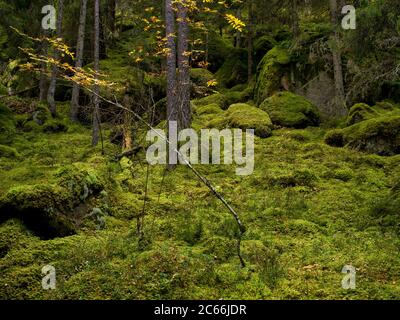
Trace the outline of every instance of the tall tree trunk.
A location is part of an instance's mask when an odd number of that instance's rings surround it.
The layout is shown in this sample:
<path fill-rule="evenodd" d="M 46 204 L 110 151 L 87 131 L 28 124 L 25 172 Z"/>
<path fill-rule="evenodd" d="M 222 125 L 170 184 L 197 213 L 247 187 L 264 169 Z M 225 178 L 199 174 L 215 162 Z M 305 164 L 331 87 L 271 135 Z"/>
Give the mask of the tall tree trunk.
<path fill-rule="evenodd" d="M 179 118 L 180 118 L 179 125 L 179 129 L 189 128 L 191 125 L 190 91 L 190 79 L 189 56 L 188 42 L 189 36 L 188 10 L 186 1 L 182 0 L 182 2 L 178 4 L 178 19 L 179 23 L 178 30 L 178 67 L 179 71 L 178 74 L 178 96 Z"/>
<path fill-rule="evenodd" d="M 49 109 L 53 118 L 57 115 L 56 109 L 55 98 L 56 82 L 58 71 L 57 65 L 53 65 L 51 78 L 47 95 L 47 100 L 49 107 Z M 56 31 L 57 38 L 62 38 L 62 30 L 63 8 L 63 0 L 58 0 L 58 4 L 57 25 L 57 33 Z M 54 49 L 54 53 L 53 56 L 56 61 L 59 59 L 59 53 L 57 49 Z"/>
<path fill-rule="evenodd" d="M 47 90 L 48 82 L 47 78 L 46 73 L 47 66 L 45 62 L 41 62 L 41 70 L 39 84 L 39 100 L 42 101 L 46 101 Z M 47 56 L 48 52 L 48 42 L 43 40 L 41 49 L 41 53 L 43 56 Z M 50 36 L 48 30 L 44 30 L 42 34 L 46 37 Z"/>
<path fill-rule="evenodd" d="M 291 7 L 291 30 L 295 39 L 297 39 L 298 36 L 300 32 L 299 22 L 298 5 L 298 0 L 292 0 Z"/>
<path fill-rule="evenodd" d="M 174 9 L 172 5 L 172 0 L 165 0 L 165 12 L 166 34 L 167 42 L 166 46 L 167 52 L 166 62 L 167 80 L 167 115 L 168 133 L 168 137 L 173 137 L 172 131 L 173 127 L 171 121 L 178 121 L 178 116 L 176 104 L 176 58 L 175 35 L 175 20 Z M 170 164 L 176 160 L 176 154 L 172 151 L 168 155 L 169 163 L 168 168 L 171 169 L 175 166 Z"/>
<path fill-rule="evenodd" d="M 81 68 L 83 64 L 84 47 L 85 31 L 86 22 L 87 8 L 87 0 L 81 0 L 81 5 L 79 25 L 77 45 L 76 53 L 76 57 L 75 68 Z M 70 116 L 72 121 L 76 122 L 78 120 L 77 117 L 79 105 L 79 93 L 80 89 L 78 84 L 74 83 L 72 91 L 71 108 L 71 114 Z"/>
<path fill-rule="evenodd" d="M 125 109 L 123 116 L 123 124 L 122 151 L 128 151 L 133 149 L 132 128 L 132 124 L 133 120 L 132 113 L 130 112 L 132 104 L 132 100 L 129 96 L 127 92 L 126 92 L 123 99 L 123 104 L 125 108 L 129 109 L 129 111 Z"/>
<path fill-rule="evenodd" d="M 347 111 L 345 101 L 344 82 L 343 77 L 342 60 L 340 48 L 340 41 L 339 34 L 337 30 L 338 26 L 338 0 L 329 0 L 330 9 L 331 15 L 331 22 L 335 29 L 331 37 L 332 47 L 332 53 L 334 73 L 335 93 L 335 108 L 334 112 L 335 116 L 342 116 L 346 115 Z"/>
<path fill-rule="evenodd" d="M 96 73 L 96 79 L 98 79 L 99 65 L 100 43 L 99 44 L 100 32 L 100 25 L 99 0 L 95 0 L 94 5 L 94 70 Z M 99 101 L 99 85 L 95 83 L 94 87 L 93 104 L 94 105 L 93 112 L 93 117 L 92 140 L 92 145 L 95 146 L 99 143 L 100 126 L 100 122 Z"/>
<path fill-rule="evenodd" d="M 248 82 L 252 81 L 253 75 L 253 29 L 254 25 L 253 4 L 253 0 L 248 0 L 248 14 L 249 18 L 248 33 L 248 40 L 247 38 L 248 46 Z"/>
<path fill-rule="evenodd" d="M 108 17 L 107 22 L 109 30 L 112 33 L 113 37 L 116 29 L 115 21 L 116 15 L 116 0 L 108 0 L 107 3 L 107 9 Z"/>

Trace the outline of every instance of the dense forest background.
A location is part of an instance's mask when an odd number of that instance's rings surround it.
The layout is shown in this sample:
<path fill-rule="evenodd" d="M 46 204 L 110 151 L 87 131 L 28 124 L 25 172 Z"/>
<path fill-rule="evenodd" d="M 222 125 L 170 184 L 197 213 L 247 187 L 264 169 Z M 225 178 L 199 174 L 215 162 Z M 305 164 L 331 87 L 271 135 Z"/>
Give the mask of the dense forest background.
<path fill-rule="evenodd" d="M 0 1 L 0 299 L 400 299 L 400 245 L 400 2 L 396 0 L 224 0 L 138 0 Z M 179 128 L 255 129 L 255 167 L 253 175 L 237 176 L 234 165 L 194 165 L 194 171 L 186 165 L 149 165 L 146 160 L 146 134 L 150 127 L 168 130 L 170 121 L 177 121 Z M 343 266 L 352 265 L 356 272 L 356 286 L 352 289 L 342 288 Z M 56 288 L 43 289 L 44 266 L 52 266 L 56 272 Z M 347 5 L 355 6 L 355 28 L 344 28 L 341 21 L 353 13 L 341 9 Z M 48 5 L 54 6 L 55 21 L 46 18 L 51 11 L 41 9 Z M 54 21 L 54 28 L 43 28 Z"/>

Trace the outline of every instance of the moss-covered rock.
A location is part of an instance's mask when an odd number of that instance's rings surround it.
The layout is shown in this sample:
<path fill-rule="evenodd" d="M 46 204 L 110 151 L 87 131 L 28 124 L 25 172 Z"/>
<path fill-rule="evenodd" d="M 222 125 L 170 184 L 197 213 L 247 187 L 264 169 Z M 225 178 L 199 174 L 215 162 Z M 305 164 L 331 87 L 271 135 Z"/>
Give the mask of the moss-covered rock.
<path fill-rule="evenodd" d="M 277 125 L 286 127 L 303 128 L 310 126 L 315 126 L 319 125 L 320 119 L 318 108 L 305 98 L 290 92 L 280 92 L 267 99 L 260 105 L 260 108 L 269 114 L 273 123 Z"/>
<path fill-rule="evenodd" d="M 68 125 L 66 125 L 63 121 L 57 120 L 50 120 L 43 125 L 43 132 L 51 133 L 55 133 L 66 132 L 68 129 Z"/>
<path fill-rule="evenodd" d="M 56 236 L 65 236 L 75 232 L 80 221 L 86 213 L 82 205 L 91 196 L 101 191 L 104 185 L 95 174 L 96 173 L 74 166 L 63 168 L 56 173 L 56 183 L 52 183 L 31 185 L 22 185 L 12 188 L 0 198 L 0 221 L 4 221 L 11 218 L 17 218 L 21 219 L 31 228 L 44 238 L 50 238 Z"/>
<path fill-rule="evenodd" d="M 330 145 L 338 147 L 345 146 L 357 150 L 380 155 L 387 156 L 395 155 L 400 153 L 400 116 L 392 115 L 385 115 L 382 116 L 363 121 L 342 129 L 336 129 L 328 132 L 325 138 L 325 142 Z"/>
<path fill-rule="evenodd" d="M 265 138 L 270 136 L 272 132 L 272 125 L 271 120 L 267 113 L 255 107 L 242 103 L 231 105 L 227 111 L 227 118 L 230 126 L 235 128 L 239 128 L 244 130 L 249 129 L 254 129 L 256 135 Z"/>
<path fill-rule="evenodd" d="M 233 49 L 229 54 L 226 59 L 224 63 L 221 67 L 216 73 L 216 76 L 218 83 L 229 88 L 239 83 L 245 83 L 247 80 L 247 51 L 243 49 Z"/>
<path fill-rule="evenodd" d="M 208 70 L 203 68 L 193 68 L 190 70 L 190 74 L 191 80 L 195 85 L 200 86 L 207 86 L 207 83 L 215 78 L 214 74 Z"/>
<path fill-rule="evenodd" d="M 291 59 L 289 54 L 287 50 L 283 48 L 278 47 L 274 47 L 263 58 L 258 66 L 257 71 L 257 76 L 255 88 L 255 101 L 259 104 L 274 93 L 281 89 L 281 79 L 285 73 L 285 66 L 289 64 Z"/>
<path fill-rule="evenodd" d="M 12 140 L 15 134 L 15 122 L 12 111 L 7 107 L 0 102 L 0 144 L 8 144 L 13 141 Z"/>
<path fill-rule="evenodd" d="M 0 158 L 2 157 L 9 158 L 13 159 L 21 157 L 20 156 L 20 155 L 16 149 L 5 145 L 0 145 Z"/>
<path fill-rule="evenodd" d="M 358 150 L 381 155 L 388 155 L 388 156 L 400 153 L 400 116 L 382 116 L 377 118 L 373 118 L 369 120 L 363 121 L 347 128 L 343 129 L 343 135 L 345 144 L 351 148 Z"/>
<path fill-rule="evenodd" d="M 364 103 L 357 103 L 350 109 L 346 123 L 349 126 L 374 117 L 378 116 L 378 112 L 366 104 Z"/>
<path fill-rule="evenodd" d="M 197 115 L 202 115 L 215 114 L 219 114 L 223 113 L 223 111 L 219 106 L 218 104 L 214 103 L 207 105 L 198 107 L 195 111 Z"/>
<path fill-rule="evenodd" d="M 225 95 L 221 93 L 216 93 L 200 99 L 194 100 L 193 101 L 193 102 L 196 107 L 200 107 L 212 104 L 217 104 L 220 108 L 224 110 L 228 108 L 229 106 L 229 102 Z"/>
<path fill-rule="evenodd" d="M 364 103 L 358 103 L 353 106 L 350 110 L 348 115 L 346 124 L 349 126 L 367 120 L 377 117 L 385 115 L 395 114 L 400 115 L 400 108 L 396 105 L 388 101 L 382 101 L 378 102 L 372 107 Z"/>

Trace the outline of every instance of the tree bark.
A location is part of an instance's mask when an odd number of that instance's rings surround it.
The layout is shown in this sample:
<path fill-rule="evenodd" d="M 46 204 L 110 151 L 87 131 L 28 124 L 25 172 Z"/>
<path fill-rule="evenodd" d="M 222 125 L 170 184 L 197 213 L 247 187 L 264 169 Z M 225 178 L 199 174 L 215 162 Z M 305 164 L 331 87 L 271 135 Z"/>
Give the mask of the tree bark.
<path fill-rule="evenodd" d="M 180 119 L 178 128 L 181 129 L 189 128 L 191 125 L 190 91 L 190 79 L 189 56 L 188 44 L 189 32 L 188 13 L 187 2 L 184 0 L 178 4 L 178 68 L 178 99 L 179 117 Z"/>
<path fill-rule="evenodd" d="M 77 45 L 76 53 L 76 57 L 75 68 L 81 68 L 83 64 L 84 47 L 85 31 L 86 22 L 87 8 L 87 0 L 81 0 L 81 7 L 79 25 Z M 79 93 L 80 89 L 78 84 L 74 83 L 72 91 L 71 108 L 71 112 L 70 116 L 72 121 L 76 122 L 78 120 L 77 117 L 79 105 Z"/>
<path fill-rule="evenodd" d="M 56 110 L 55 97 L 56 83 L 57 79 L 58 69 L 56 65 L 53 65 L 51 78 L 47 95 L 47 100 L 52 117 L 55 118 L 57 114 Z M 62 38 L 62 31 L 63 9 L 63 0 L 58 0 L 58 4 L 57 25 L 57 33 L 56 31 L 57 38 Z M 54 51 L 53 58 L 57 61 L 59 58 L 59 51 L 55 48 Z"/>
<path fill-rule="evenodd" d="M 252 81 L 253 75 L 253 26 L 254 22 L 253 7 L 253 0 L 248 0 L 248 13 L 249 17 L 248 34 L 248 40 L 247 38 L 248 46 L 248 82 Z"/>
<path fill-rule="evenodd" d="M 176 104 L 176 58 L 175 35 L 175 18 L 174 9 L 172 5 L 172 0 L 165 0 L 165 12 L 166 34 L 167 42 L 166 47 L 167 53 L 166 62 L 167 84 L 167 115 L 168 137 L 172 137 L 172 121 L 178 121 L 178 114 Z M 174 153 L 170 152 L 168 156 L 169 161 L 167 162 L 171 163 L 172 157 L 176 157 Z M 174 165 L 170 164 L 167 166 L 170 170 L 174 168 Z"/>
<path fill-rule="evenodd" d="M 345 102 L 345 96 L 343 74 L 342 63 L 342 59 L 340 50 L 339 46 L 340 42 L 339 34 L 337 30 L 338 24 L 338 0 L 329 0 L 330 9 L 331 15 L 331 22 L 335 29 L 331 37 L 332 47 L 332 56 L 333 62 L 335 90 L 335 115 L 340 117 L 346 115 L 347 109 Z"/>
<path fill-rule="evenodd" d="M 47 66 L 45 62 L 41 62 L 41 70 L 39 84 L 39 100 L 42 101 L 46 101 L 46 96 L 48 83 L 46 73 Z M 47 40 L 42 42 L 41 52 L 43 56 L 47 56 L 48 52 L 48 44 Z M 46 30 L 44 30 L 43 33 L 44 36 L 47 37 L 49 36 L 49 32 Z"/>
<path fill-rule="evenodd" d="M 95 78 L 98 79 L 99 65 L 99 56 L 100 46 L 99 42 L 100 34 L 100 21 L 99 4 L 99 0 L 95 0 L 94 5 L 94 70 L 96 74 Z M 92 142 L 92 146 L 96 146 L 99 143 L 100 125 L 99 98 L 99 85 L 95 83 L 94 87 L 93 104 L 94 106 L 93 111 L 93 115 Z"/>

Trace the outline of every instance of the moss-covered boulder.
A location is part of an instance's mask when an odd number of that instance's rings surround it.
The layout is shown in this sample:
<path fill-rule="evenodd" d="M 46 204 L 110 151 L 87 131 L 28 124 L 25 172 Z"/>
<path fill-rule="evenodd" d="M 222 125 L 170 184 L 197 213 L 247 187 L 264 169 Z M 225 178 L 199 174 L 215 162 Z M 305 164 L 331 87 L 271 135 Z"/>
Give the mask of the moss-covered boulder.
<path fill-rule="evenodd" d="M 217 104 L 220 108 L 224 110 L 228 108 L 229 106 L 229 102 L 227 98 L 224 94 L 220 93 L 216 93 L 200 99 L 194 100 L 193 99 L 193 104 L 197 107 L 207 106 L 208 105 L 213 104 Z"/>
<path fill-rule="evenodd" d="M 97 194 L 104 188 L 104 184 L 93 171 L 80 168 L 76 166 L 71 166 L 59 170 L 56 174 L 54 183 L 47 183 L 32 185 L 22 185 L 12 188 L 0 197 L 0 223 L 11 218 L 18 218 L 22 220 L 33 230 L 43 237 L 48 238 L 73 234 L 76 230 L 79 223 L 86 213 L 85 206 L 86 201 L 93 195 Z"/>
<path fill-rule="evenodd" d="M 284 75 L 286 71 L 286 67 L 290 62 L 291 58 L 287 50 L 283 48 L 279 47 L 273 47 L 264 57 L 259 64 L 257 70 L 257 77 L 255 87 L 255 99 L 258 105 L 259 104 L 274 93 L 282 89 L 281 80 Z"/>
<path fill-rule="evenodd" d="M 368 105 L 364 103 L 357 103 L 350 109 L 346 123 L 349 126 L 360 122 L 365 120 L 370 119 L 379 115 L 377 111 L 372 108 Z"/>
<path fill-rule="evenodd" d="M 218 104 L 214 103 L 211 104 L 203 106 L 201 106 L 195 109 L 196 114 L 201 116 L 202 115 L 216 114 L 220 114 L 224 112 L 223 111 L 219 106 Z"/>
<path fill-rule="evenodd" d="M 7 107 L 0 102 L 0 144 L 8 144 L 13 141 L 12 140 L 15 134 L 15 122 L 12 111 Z"/>
<path fill-rule="evenodd" d="M 364 103 L 358 103 L 353 106 L 349 111 L 346 123 L 348 127 L 349 126 L 367 120 L 378 117 L 383 115 L 396 114 L 400 115 L 400 108 L 396 105 L 388 101 L 382 101 L 375 104 L 374 106 L 370 106 Z"/>
<path fill-rule="evenodd" d="M 208 70 L 203 68 L 193 68 L 190 70 L 190 74 L 191 80 L 195 85 L 200 86 L 207 86 L 207 83 L 215 78 L 214 74 Z"/>
<path fill-rule="evenodd" d="M 279 92 L 264 101 L 260 106 L 260 108 L 269 114 L 273 123 L 277 125 L 286 127 L 303 128 L 310 126 L 318 126 L 320 122 L 320 116 L 317 107 L 310 102 L 310 101 L 303 97 L 290 92 Z"/>
<path fill-rule="evenodd" d="M 363 121 L 342 129 L 335 129 L 334 133 L 328 132 L 325 138 L 326 143 L 332 146 L 346 146 L 353 149 L 385 156 L 395 155 L 400 153 L 400 115 L 385 115 L 382 116 Z"/>
<path fill-rule="evenodd" d="M 54 133 L 67 132 L 68 130 L 68 125 L 64 122 L 60 120 L 50 120 L 43 125 L 43 132 L 50 133 Z"/>
<path fill-rule="evenodd" d="M 225 62 L 221 67 L 216 73 L 216 78 L 219 84 L 230 88 L 239 83 L 246 83 L 248 75 L 247 68 L 247 51 L 243 49 L 233 49 L 226 58 Z"/>
<path fill-rule="evenodd" d="M 250 129 L 254 129 L 255 134 L 260 137 L 265 138 L 270 136 L 272 132 L 272 123 L 270 118 L 267 113 L 257 108 L 247 104 L 240 103 L 238 104 L 231 105 L 225 114 L 221 116 L 226 122 L 229 127 L 235 128 L 239 128 L 243 130 Z"/>

